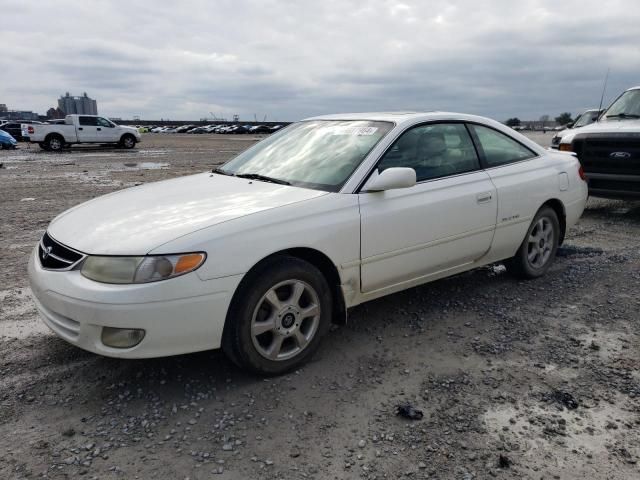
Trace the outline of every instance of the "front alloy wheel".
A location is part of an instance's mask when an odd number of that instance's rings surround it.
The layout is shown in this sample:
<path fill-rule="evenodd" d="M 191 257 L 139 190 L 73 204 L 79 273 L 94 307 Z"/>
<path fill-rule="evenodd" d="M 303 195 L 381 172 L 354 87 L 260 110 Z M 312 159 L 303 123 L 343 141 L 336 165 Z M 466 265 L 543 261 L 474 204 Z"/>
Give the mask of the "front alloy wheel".
<path fill-rule="evenodd" d="M 263 262 L 247 274 L 236 291 L 227 315 L 223 336 L 222 347 L 226 354 L 239 366 L 260 374 L 275 375 L 284 373 L 304 363 L 313 354 L 330 325 L 332 306 L 332 293 L 324 276 L 315 266 L 299 258 L 282 255 Z"/>
<path fill-rule="evenodd" d="M 268 359 L 275 361 L 289 360 L 299 354 L 309 345 L 316 333 L 320 322 L 321 308 L 317 292 L 308 283 L 298 280 L 286 280 L 275 285 L 263 295 L 254 311 L 251 326 L 251 332 L 253 344 L 259 354 Z"/>

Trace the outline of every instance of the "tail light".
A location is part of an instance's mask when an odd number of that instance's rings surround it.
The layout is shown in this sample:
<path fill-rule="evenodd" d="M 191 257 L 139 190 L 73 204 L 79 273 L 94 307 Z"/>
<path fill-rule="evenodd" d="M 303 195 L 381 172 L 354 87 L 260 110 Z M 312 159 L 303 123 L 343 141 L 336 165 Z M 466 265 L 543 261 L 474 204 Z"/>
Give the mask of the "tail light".
<path fill-rule="evenodd" d="M 27 129 L 27 130 L 29 134 L 33 134 L 34 132 L 34 127 L 30 125 L 29 125 Z"/>
<path fill-rule="evenodd" d="M 583 181 L 587 181 L 587 178 L 582 166 L 580 164 L 578 172 L 580 177 Z"/>
<path fill-rule="evenodd" d="M 562 151 L 573 151 L 572 144 L 560 144 L 559 146 L 559 150 Z"/>

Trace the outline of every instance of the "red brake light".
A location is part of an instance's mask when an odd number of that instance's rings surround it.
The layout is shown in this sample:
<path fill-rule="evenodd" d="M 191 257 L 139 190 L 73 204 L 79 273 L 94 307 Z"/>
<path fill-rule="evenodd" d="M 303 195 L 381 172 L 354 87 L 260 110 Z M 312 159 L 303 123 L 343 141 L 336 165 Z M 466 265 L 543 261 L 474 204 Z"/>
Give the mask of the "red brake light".
<path fill-rule="evenodd" d="M 579 166 L 579 170 L 578 172 L 580 177 L 583 181 L 587 181 L 587 178 L 582 166 L 582 165 Z"/>
<path fill-rule="evenodd" d="M 28 133 L 30 134 L 33 134 L 34 133 L 34 129 L 33 126 L 29 125 L 27 131 L 28 129 Z"/>

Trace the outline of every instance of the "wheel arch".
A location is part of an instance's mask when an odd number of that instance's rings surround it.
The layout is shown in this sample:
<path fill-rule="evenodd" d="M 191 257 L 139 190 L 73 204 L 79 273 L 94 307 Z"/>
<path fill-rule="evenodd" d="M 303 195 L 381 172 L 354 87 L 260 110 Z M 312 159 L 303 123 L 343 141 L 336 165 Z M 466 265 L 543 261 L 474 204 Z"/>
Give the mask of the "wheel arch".
<path fill-rule="evenodd" d="M 558 245 L 562 245 L 565 237 L 566 231 L 566 212 L 565 207 L 562 201 L 556 198 L 548 200 L 541 205 L 540 209 L 547 206 L 553 209 L 557 215 L 560 226 L 560 237 Z"/>
<path fill-rule="evenodd" d="M 50 132 L 52 133 L 48 133 L 45 137 L 44 142 L 48 142 L 51 138 L 57 137 L 61 139 L 63 143 L 66 143 L 66 141 L 63 135 L 57 132 Z"/>
<path fill-rule="evenodd" d="M 347 312 L 344 296 L 341 287 L 341 282 L 337 267 L 331 259 L 324 253 L 316 249 L 308 247 L 296 247 L 278 251 L 270 254 L 260 260 L 244 275 L 243 280 L 252 272 L 261 268 L 276 258 L 286 256 L 294 257 L 305 261 L 315 266 L 322 273 L 330 287 L 332 292 L 333 307 L 332 316 L 332 323 L 339 324 L 345 324 Z"/>

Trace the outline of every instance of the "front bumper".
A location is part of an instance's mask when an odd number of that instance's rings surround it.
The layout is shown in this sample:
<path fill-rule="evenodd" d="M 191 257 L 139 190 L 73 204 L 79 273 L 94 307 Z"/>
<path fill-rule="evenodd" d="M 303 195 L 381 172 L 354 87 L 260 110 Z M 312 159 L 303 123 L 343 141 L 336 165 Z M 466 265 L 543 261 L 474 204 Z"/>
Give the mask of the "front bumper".
<path fill-rule="evenodd" d="M 597 197 L 617 199 L 634 198 L 640 198 L 640 175 L 609 174 L 597 173 L 593 173 L 586 171 L 589 184 L 589 194 Z"/>
<path fill-rule="evenodd" d="M 194 273 L 159 282 L 135 285 L 114 285 L 98 283 L 82 276 L 78 270 L 66 271 L 45 270 L 41 266 L 35 249 L 30 258 L 28 269 L 31 287 L 37 308 L 45 324 L 56 334 L 68 342 L 83 349 L 106 356 L 122 358 L 145 358 L 166 356 L 219 348 L 228 306 L 242 275 L 206 281 L 202 280 Z M 146 330 L 142 341 L 134 347 L 123 349 L 109 347 L 101 342 L 102 327 L 133 328 Z"/>

